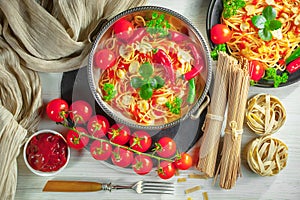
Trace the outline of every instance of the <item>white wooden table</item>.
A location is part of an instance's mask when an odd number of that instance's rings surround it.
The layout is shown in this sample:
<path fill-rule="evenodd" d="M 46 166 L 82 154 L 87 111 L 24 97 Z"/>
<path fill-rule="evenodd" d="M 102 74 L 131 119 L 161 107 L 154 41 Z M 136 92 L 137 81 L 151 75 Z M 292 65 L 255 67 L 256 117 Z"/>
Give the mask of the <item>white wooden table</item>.
<path fill-rule="evenodd" d="M 75 151 L 71 151 L 71 159 L 69 164 L 66 169 L 55 177 L 40 177 L 33 174 L 26 168 L 21 154 L 18 160 L 18 181 L 16 199 L 20 200 L 55 199 L 59 200 L 64 199 L 80 200 L 85 199 L 170 199 L 186 199 L 191 196 L 194 199 L 202 199 L 202 192 L 207 192 L 210 199 L 300 199 L 300 175 L 299 171 L 300 151 L 300 147 L 299 143 L 300 139 L 299 123 L 300 111 L 300 82 L 291 85 L 286 87 L 270 89 L 251 87 L 249 97 L 259 93 L 268 93 L 277 96 L 283 103 L 287 112 L 287 120 L 285 124 L 274 136 L 285 142 L 289 148 L 289 155 L 287 167 L 282 172 L 275 176 L 271 177 L 260 177 L 249 170 L 245 160 L 242 161 L 242 177 L 238 179 L 235 187 L 230 190 L 225 190 L 220 188 L 217 183 L 213 186 L 213 179 L 202 180 L 196 179 L 189 179 L 184 183 L 176 183 L 176 196 L 160 195 L 138 195 L 131 191 L 102 192 L 82 193 L 46 193 L 41 191 L 47 180 L 56 179 L 81 180 L 110 181 L 114 183 L 131 182 L 142 179 L 156 179 L 154 175 L 145 176 L 143 177 L 114 170 L 93 159 L 87 150 L 79 152 Z M 209 1 L 201 0 L 188 0 L 184 1 L 176 0 L 149 0 L 148 5 L 157 5 L 166 7 L 185 15 L 199 30 L 206 37 L 205 27 L 206 15 Z M 60 83 L 62 75 L 58 73 L 48 74 L 41 73 L 43 95 L 43 99 L 45 103 L 52 99 L 60 96 Z M 50 128 L 59 131 L 64 129 L 45 118 L 40 125 L 40 129 Z M 245 131 L 243 137 L 243 145 L 256 136 L 245 127 Z M 184 194 L 184 190 L 197 185 L 201 185 L 202 190 L 186 195 Z M 195 168 L 181 173 L 180 177 L 184 177 L 188 174 L 198 172 Z M 178 177 L 175 177 L 170 180 L 175 182 Z"/>

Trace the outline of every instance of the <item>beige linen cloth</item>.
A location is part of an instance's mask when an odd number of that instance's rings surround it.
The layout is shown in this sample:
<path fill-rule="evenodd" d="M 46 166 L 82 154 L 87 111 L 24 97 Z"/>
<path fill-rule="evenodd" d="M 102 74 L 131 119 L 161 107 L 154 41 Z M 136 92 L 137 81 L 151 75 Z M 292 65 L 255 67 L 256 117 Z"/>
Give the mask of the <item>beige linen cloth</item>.
<path fill-rule="evenodd" d="M 14 199 L 17 182 L 17 158 L 23 143 L 27 136 L 37 130 L 41 111 L 43 107 L 41 93 L 41 87 L 38 72 L 64 72 L 76 69 L 80 67 L 90 51 L 91 45 L 88 41 L 88 35 L 95 27 L 101 18 L 109 19 L 124 10 L 145 4 L 147 0 L 53 0 L 0 0 L 0 102 L 0 200 Z"/>

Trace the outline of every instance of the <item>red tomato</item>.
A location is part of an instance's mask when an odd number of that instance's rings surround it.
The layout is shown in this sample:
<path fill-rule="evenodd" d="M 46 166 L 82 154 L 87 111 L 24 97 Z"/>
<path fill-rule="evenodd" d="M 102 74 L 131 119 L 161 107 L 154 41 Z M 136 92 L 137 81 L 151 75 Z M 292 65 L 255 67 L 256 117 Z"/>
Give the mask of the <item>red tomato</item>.
<path fill-rule="evenodd" d="M 67 118 L 69 109 L 69 107 L 66 101 L 62 99 L 58 98 L 56 99 L 54 99 L 49 102 L 46 107 L 46 113 L 49 118 L 53 121 L 57 122 L 61 122 L 64 121 L 65 118 Z"/>
<path fill-rule="evenodd" d="M 89 138 L 88 137 L 83 135 L 79 135 L 79 133 L 73 130 L 69 130 L 67 133 L 67 142 L 70 148 L 77 149 L 77 150 L 82 149 L 88 144 L 89 140 Z M 82 133 L 87 134 L 87 131 L 82 127 L 76 127 L 76 130 Z"/>
<path fill-rule="evenodd" d="M 111 156 L 112 148 L 111 144 L 105 141 L 100 141 L 96 140 L 94 141 L 93 141 L 90 147 L 90 152 L 94 159 L 95 158 L 97 160 L 106 160 Z"/>
<path fill-rule="evenodd" d="M 176 169 L 173 163 L 165 161 L 163 161 L 159 164 L 157 172 L 159 177 L 163 179 L 168 179 L 174 176 L 174 175 L 176 171 Z"/>
<path fill-rule="evenodd" d="M 112 142 L 117 144 L 122 145 L 126 144 L 129 141 L 131 134 L 130 130 L 127 125 L 119 124 L 118 123 L 111 126 L 108 131 L 108 137 Z"/>
<path fill-rule="evenodd" d="M 266 67 L 265 64 L 255 60 L 253 60 L 249 62 L 249 70 L 250 78 L 254 81 L 258 81 L 264 76 Z"/>
<path fill-rule="evenodd" d="M 93 110 L 92 109 L 91 105 L 87 102 L 82 100 L 78 100 L 74 102 L 73 102 L 70 107 L 70 111 L 69 115 L 71 119 L 76 123 L 74 124 L 85 124 L 89 119 L 92 115 Z"/>
<path fill-rule="evenodd" d="M 172 139 L 168 137 L 163 137 L 159 139 L 156 145 L 156 153 L 160 156 L 166 158 L 170 157 L 174 155 L 176 151 L 176 142 Z"/>
<path fill-rule="evenodd" d="M 227 42 L 231 39 L 232 35 L 232 32 L 226 25 L 222 24 L 216 24 L 211 28 L 210 35 L 211 41 L 215 44 L 222 44 Z"/>
<path fill-rule="evenodd" d="M 116 56 L 115 56 L 114 52 L 108 49 L 102 49 L 98 51 L 97 51 L 94 56 L 94 63 L 95 67 L 97 67 L 104 70 L 111 67 L 115 64 L 116 60 Z"/>
<path fill-rule="evenodd" d="M 144 175 L 149 173 L 152 169 L 153 165 L 153 161 L 152 160 L 149 156 L 143 155 L 136 155 L 132 163 L 133 170 L 138 174 L 140 175 Z"/>
<path fill-rule="evenodd" d="M 110 126 L 109 122 L 106 117 L 105 117 L 101 115 L 93 115 L 89 120 L 87 125 L 87 129 L 90 135 L 94 136 L 95 137 L 100 138 L 106 135 L 107 132 Z"/>
<path fill-rule="evenodd" d="M 181 170 L 186 170 L 190 168 L 192 166 L 193 162 L 192 158 L 189 154 L 185 153 L 181 153 L 180 156 L 175 159 L 174 163 L 177 168 Z"/>
<path fill-rule="evenodd" d="M 123 18 L 115 22 L 113 26 L 114 33 L 117 35 L 115 36 L 121 39 L 121 40 L 126 41 L 133 35 L 134 26 L 127 20 Z"/>
<path fill-rule="evenodd" d="M 135 150 L 141 152 L 145 152 L 149 149 L 152 144 L 152 140 L 150 135 L 147 132 L 143 131 L 140 130 L 133 133 L 132 136 L 129 141 L 130 147 Z"/>
<path fill-rule="evenodd" d="M 133 152 L 130 151 L 123 148 L 117 147 L 113 150 L 113 152 L 111 158 L 112 162 L 117 166 L 121 167 L 125 167 L 124 168 L 128 166 L 132 163 L 133 159 Z"/>

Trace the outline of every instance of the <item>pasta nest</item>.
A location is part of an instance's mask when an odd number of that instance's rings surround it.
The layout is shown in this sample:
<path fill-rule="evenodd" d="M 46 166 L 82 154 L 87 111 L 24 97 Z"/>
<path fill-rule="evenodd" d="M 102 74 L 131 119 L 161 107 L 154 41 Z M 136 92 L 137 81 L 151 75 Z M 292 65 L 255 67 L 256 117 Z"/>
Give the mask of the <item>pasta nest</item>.
<path fill-rule="evenodd" d="M 283 105 L 280 100 L 276 97 L 268 94 L 258 94 L 248 100 L 247 104 L 246 113 L 246 122 L 250 129 L 254 131 L 257 134 L 261 136 L 269 135 L 275 133 L 285 123 L 286 119 L 286 111 Z"/>
<path fill-rule="evenodd" d="M 262 176 L 272 176 L 278 174 L 282 169 L 286 167 L 288 156 L 288 148 L 285 143 L 278 139 L 274 138 L 270 136 L 263 136 L 253 140 L 248 146 L 247 151 L 247 160 L 248 164 L 252 171 Z"/>

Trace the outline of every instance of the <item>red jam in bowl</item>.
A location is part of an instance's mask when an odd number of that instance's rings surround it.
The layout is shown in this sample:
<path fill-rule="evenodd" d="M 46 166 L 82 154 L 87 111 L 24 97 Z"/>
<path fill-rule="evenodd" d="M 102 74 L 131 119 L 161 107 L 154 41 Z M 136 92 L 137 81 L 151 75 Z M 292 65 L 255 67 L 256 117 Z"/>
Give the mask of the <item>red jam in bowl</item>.
<path fill-rule="evenodd" d="M 62 137 L 58 135 L 51 133 L 42 133 L 35 136 L 30 140 L 26 149 L 26 158 L 29 164 L 33 169 L 44 172 L 49 172 L 56 171 L 63 167 L 67 161 L 68 153 L 68 147 L 66 143 Z"/>

